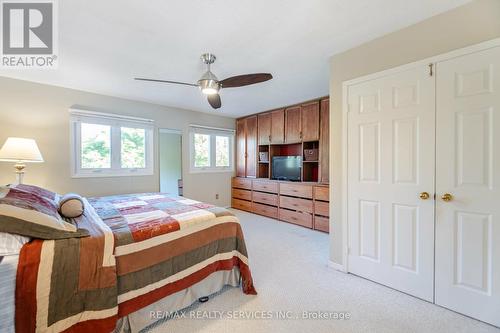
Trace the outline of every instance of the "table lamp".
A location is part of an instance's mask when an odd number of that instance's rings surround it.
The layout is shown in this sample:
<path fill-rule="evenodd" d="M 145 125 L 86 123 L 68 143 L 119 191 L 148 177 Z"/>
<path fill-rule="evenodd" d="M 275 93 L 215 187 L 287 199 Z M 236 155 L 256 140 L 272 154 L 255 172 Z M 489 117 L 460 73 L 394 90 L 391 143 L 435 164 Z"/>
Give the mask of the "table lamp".
<path fill-rule="evenodd" d="M 24 174 L 24 170 L 26 166 L 25 163 L 38 163 L 43 162 L 43 158 L 34 139 L 21 138 L 9 137 L 4 144 L 0 150 L 0 161 L 12 162 L 16 163 L 15 166 L 17 177 L 17 183 L 22 184 Z"/>

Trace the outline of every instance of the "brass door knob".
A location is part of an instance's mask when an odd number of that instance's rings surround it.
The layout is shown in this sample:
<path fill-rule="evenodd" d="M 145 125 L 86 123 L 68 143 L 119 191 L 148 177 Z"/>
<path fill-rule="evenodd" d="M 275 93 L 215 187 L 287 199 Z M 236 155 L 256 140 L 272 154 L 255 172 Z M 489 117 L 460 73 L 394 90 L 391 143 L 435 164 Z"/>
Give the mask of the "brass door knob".
<path fill-rule="evenodd" d="M 421 192 L 419 196 L 421 198 L 419 199 L 426 200 L 430 198 L 430 196 L 428 192 L 427 192 Z"/>
<path fill-rule="evenodd" d="M 442 195 L 441 199 L 446 202 L 449 202 L 453 200 L 453 196 L 451 194 L 447 193 L 446 193 Z"/>

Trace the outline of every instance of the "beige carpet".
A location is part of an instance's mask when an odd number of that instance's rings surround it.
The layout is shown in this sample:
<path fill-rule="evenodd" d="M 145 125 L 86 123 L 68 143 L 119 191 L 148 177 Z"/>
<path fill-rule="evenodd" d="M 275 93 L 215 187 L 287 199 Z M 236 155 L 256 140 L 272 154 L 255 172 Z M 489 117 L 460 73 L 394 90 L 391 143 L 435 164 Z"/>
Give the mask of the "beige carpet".
<path fill-rule="evenodd" d="M 218 319 L 195 319 L 185 318 L 171 319 L 153 329 L 155 333 L 166 332 L 247 332 L 251 333 L 272 332 L 434 332 L 493 332 L 500 333 L 500 329 L 493 327 L 358 277 L 338 272 L 327 266 L 328 258 L 328 235 L 259 216 L 235 210 L 242 223 L 249 253 L 250 265 L 259 296 L 246 296 L 238 289 L 232 288 L 215 297 L 211 298 L 209 302 L 197 305 L 190 311 L 199 311 L 198 316 L 219 316 L 220 311 L 226 311 L 224 320 Z M 317 320 L 277 319 L 275 311 L 293 318 L 302 316 L 303 311 L 318 311 L 329 316 L 335 316 L 334 312 L 349 312 L 352 317 L 348 320 L 323 319 Z M 235 316 L 234 310 L 243 311 L 240 315 L 253 315 L 272 316 L 272 319 L 227 319 L 227 314 Z"/>

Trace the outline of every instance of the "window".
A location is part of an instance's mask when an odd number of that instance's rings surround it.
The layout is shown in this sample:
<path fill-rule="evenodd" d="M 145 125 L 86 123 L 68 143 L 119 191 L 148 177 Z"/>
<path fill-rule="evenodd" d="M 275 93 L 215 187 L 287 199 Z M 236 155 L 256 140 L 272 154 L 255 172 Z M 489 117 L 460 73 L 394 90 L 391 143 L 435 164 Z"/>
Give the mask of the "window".
<path fill-rule="evenodd" d="M 214 129 L 198 126 L 191 126 L 191 131 L 190 136 L 191 140 L 190 144 L 191 156 L 191 172 L 210 172 L 233 171 L 234 131 L 230 130 Z"/>
<path fill-rule="evenodd" d="M 72 177 L 97 177 L 139 175 L 153 175 L 153 124 L 151 120 L 77 110 L 70 110 L 71 114 L 70 122 L 72 143 L 71 147 Z"/>

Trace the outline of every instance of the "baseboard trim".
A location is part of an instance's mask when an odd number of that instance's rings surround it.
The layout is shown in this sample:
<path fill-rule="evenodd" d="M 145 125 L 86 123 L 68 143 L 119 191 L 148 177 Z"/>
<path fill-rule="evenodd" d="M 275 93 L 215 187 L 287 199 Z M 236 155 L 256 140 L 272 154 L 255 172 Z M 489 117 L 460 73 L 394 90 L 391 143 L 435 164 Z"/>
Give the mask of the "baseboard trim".
<path fill-rule="evenodd" d="M 347 273 L 347 271 L 344 265 L 336 263 L 330 260 L 328 262 L 328 267 L 329 267 L 338 271 L 345 273 Z"/>

